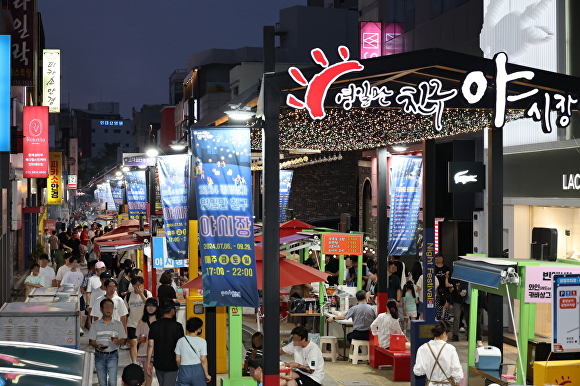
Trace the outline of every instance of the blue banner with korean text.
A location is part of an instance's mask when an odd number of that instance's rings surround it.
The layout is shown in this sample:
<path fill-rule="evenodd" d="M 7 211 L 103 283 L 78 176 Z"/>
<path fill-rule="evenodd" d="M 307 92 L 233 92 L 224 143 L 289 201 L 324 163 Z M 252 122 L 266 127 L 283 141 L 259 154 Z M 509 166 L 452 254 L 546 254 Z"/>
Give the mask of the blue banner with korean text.
<path fill-rule="evenodd" d="M 144 171 L 133 171 L 127 172 L 125 177 L 126 181 L 126 191 L 129 215 L 129 219 L 139 219 L 140 215 L 147 215 L 146 179 L 146 172 Z"/>
<path fill-rule="evenodd" d="M 163 156 L 158 157 L 158 166 L 159 184 L 161 199 L 164 221 L 164 226 L 166 237 L 168 258 L 176 260 L 182 260 L 187 258 L 187 253 L 188 241 L 187 236 L 189 184 L 190 156 L 190 154 Z"/>
<path fill-rule="evenodd" d="M 388 254 L 399 256 L 415 253 L 415 249 L 416 232 L 421 199 L 422 177 L 422 156 L 391 156 L 389 171 L 390 181 L 391 209 L 389 223 L 389 231 Z"/>
<path fill-rule="evenodd" d="M 123 204 L 123 181 L 119 180 L 111 180 L 110 183 L 110 187 L 114 203 L 118 207 Z"/>
<path fill-rule="evenodd" d="M 280 170 L 279 174 L 280 178 L 279 186 L 280 184 L 279 193 L 279 222 L 282 223 L 293 219 L 286 219 L 286 212 L 288 208 L 289 196 L 290 196 L 291 186 L 293 175 L 293 170 Z"/>
<path fill-rule="evenodd" d="M 202 265 L 204 300 L 204 306 L 213 307 L 220 306 L 259 307 L 253 232 L 250 144 L 250 128 L 213 128 L 193 129 L 191 134 L 194 168 L 194 178 L 198 217 L 200 254 Z"/>

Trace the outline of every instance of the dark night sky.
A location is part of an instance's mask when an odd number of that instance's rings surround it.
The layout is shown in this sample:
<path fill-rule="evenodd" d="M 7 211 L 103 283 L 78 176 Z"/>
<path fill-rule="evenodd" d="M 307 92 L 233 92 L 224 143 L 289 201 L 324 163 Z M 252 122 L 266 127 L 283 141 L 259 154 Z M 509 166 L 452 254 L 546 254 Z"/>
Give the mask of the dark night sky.
<path fill-rule="evenodd" d="M 262 29 L 264 25 L 273 25 L 279 21 L 279 10 L 296 5 L 307 5 L 305 0 L 63 0 L 38 0 L 38 11 L 42 14 L 47 49 L 61 49 L 62 71 L 61 85 L 62 89 L 61 99 L 63 103 L 68 102 L 72 108 L 87 109 L 87 103 L 101 101 L 120 102 L 120 111 L 124 118 L 131 118 L 131 110 L 134 106 L 138 111 L 143 104 L 157 104 L 168 103 L 168 78 L 175 69 L 185 69 L 191 54 L 211 48 L 237 48 L 247 46 L 262 46 Z"/>

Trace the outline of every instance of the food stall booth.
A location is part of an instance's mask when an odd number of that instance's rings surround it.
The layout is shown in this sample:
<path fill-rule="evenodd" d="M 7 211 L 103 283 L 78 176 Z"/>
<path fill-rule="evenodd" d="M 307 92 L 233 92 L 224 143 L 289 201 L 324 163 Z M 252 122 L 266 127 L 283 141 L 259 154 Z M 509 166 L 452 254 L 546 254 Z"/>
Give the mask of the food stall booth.
<path fill-rule="evenodd" d="M 525 259 L 488 258 L 480 255 L 468 255 L 455 262 L 452 277 L 471 283 L 469 324 L 468 331 L 468 367 L 466 375 L 469 385 L 486 385 L 492 382 L 502 385 L 524 385 L 528 380 L 535 384 L 546 384 L 547 379 L 538 379 L 538 374 L 543 378 L 550 373 L 550 367 L 556 366 L 561 376 L 570 377 L 572 384 L 580 384 L 580 360 L 570 361 L 551 353 L 547 359 L 533 363 L 535 358 L 528 358 L 529 354 L 528 346 L 537 341 L 535 319 L 537 302 L 552 302 L 552 276 L 559 274 L 580 274 L 580 265 L 571 260 L 544 261 Z M 476 367 L 476 332 L 478 320 L 478 300 L 479 290 L 506 298 L 509 309 L 510 319 L 513 324 L 518 354 L 516 364 L 500 363 L 499 369 L 483 369 Z M 515 364 L 515 374 L 507 374 L 508 368 L 513 369 Z M 514 308 L 512 300 L 518 301 Z"/>

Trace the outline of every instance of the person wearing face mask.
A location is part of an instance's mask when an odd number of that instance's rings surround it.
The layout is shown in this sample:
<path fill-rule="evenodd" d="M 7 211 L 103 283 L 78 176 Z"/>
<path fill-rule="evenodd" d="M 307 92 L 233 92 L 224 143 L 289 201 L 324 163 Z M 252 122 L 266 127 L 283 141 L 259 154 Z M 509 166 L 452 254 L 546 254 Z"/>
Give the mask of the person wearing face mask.
<path fill-rule="evenodd" d="M 150 297 L 145 302 L 145 306 L 142 313 L 142 316 L 137 325 L 135 334 L 137 337 L 137 362 L 144 365 L 147 358 L 147 342 L 151 325 L 157 320 L 158 302 L 156 298 Z M 152 382 L 152 375 L 145 373 L 145 386 L 151 386 Z"/>
<path fill-rule="evenodd" d="M 207 342 L 200 336 L 202 332 L 203 321 L 197 317 L 193 317 L 186 322 L 187 335 L 179 339 L 175 349 L 176 361 L 179 368 L 176 386 L 196 386 L 211 381 L 211 377 L 208 372 L 207 351 Z"/>

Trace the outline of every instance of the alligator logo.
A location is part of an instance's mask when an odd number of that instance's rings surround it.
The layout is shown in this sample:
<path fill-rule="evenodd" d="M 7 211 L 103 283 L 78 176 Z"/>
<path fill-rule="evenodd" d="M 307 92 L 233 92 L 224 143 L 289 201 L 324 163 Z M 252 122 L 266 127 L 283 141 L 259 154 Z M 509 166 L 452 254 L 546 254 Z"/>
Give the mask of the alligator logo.
<path fill-rule="evenodd" d="M 454 176 L 454 180 L 455 184 L 457 184 L 461 183 L 464 185 L 471 182 L 477 182 L 477 175 L 467 175 L 465 174 L 469 172 L 469 170 L 462 170 L 464 171 L 457 172 Z"/>
<path fill-rule="evenodd" d="M 323 70 L 317 74 L 309 81 L 307 81 L 301 71 L 295 67 L 289 67 L 288 72 L 294 81 L 299 84 L 306 87 L 306 91 L 304 101 L 299 100 L 294 95 L 288 94 L 286 104 L 297 109 L 302 109 L 306 108 L 313 119 L 323 119 L 326 115 L 324 107 L 324 101 L 330 85 L 338 78 L 343 75 L 352 72 L 364 70 L 364 66 L 355 60 L 349 60 L 350 56 L 349 49 L 344 46 L 339 46 L 338 51 L 339 55 L 343 61 L 330 65 L 322 49 L 316 48 L 311 51 L 311 55 L 315 63 L 323 67 Z"/>

